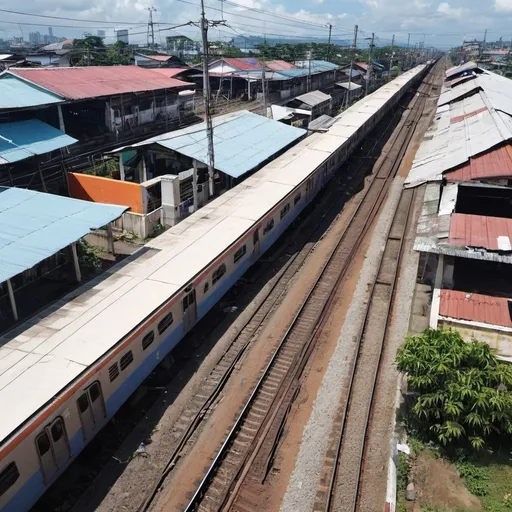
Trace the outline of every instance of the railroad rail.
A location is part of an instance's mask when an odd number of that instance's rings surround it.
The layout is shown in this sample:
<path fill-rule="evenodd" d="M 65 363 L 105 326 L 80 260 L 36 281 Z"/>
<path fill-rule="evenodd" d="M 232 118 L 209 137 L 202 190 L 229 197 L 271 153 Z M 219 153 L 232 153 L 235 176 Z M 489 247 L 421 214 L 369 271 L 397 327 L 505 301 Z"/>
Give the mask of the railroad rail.
<path fill-rule="evenodd" d="M 361 242 L 372 225 L 386 196 L 387 190 L 398 169 L 426 103 L 426 85 L 422 84 L 401 127 L 392 135 L 390 151 L 380 159 L 369 186 L 363 193 L 348 223 L 279 344 L 247 402 L 185 510 L 189 512 L 195 510 L 206 511 L 235 509 L 248 511 L 256 505 L 250 482 L 264 480 L 271 464 L 288 411 L 300 386 L 301 375 L 317 340 L 317 335 L 329 314 L 334 296 Z"/>
<path fill-rule="evenodd" d="M 165 468 L 151 486 L 138 511 L 143 512 L 149 510 L 155 497 L 165 481 L 197 437 L 201 423 L 207 418 L 223 391 L 227 382 L 251 344 L 283 298 L 291 281 L 315 246 L 314 240 L 325 233 L 332 221 L 333 214 L 337 215 L 346 199 L 346 195 L 365 178 L 365 168 L 358 163 L 358 169 L 352 170 L 352 163 L 343 175 L 337 174 L 332 181 L 334 182 L 315 209 L 315 216 L 309 216 L 305 226 L 303 226 L 293 244 L 297 249 L 275 277 L 261 304 L 244 324 L 194 398 L 187 406 L 175 426 L 177 440 Z M 367 155 L 372 156 L 374 150 L 393 123 L 393 118 L 376 141 L 373 141 Z M 393 117 L 402 109 L 398 107 Z"/>

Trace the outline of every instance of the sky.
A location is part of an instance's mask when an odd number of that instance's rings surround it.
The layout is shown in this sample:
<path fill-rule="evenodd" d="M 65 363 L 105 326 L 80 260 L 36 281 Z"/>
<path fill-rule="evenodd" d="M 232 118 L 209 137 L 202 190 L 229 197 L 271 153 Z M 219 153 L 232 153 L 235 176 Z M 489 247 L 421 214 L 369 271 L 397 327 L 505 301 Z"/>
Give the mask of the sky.
<path fill-rule="evenodd" d="M 424 40 L 426 46 L 433 46 L 445 50 L 460 44 L 464 40 L 483 39 L 485 30 L 488 29 L 487 40 L 494 41 L 502 37 L 504 41 L 512 40 L 512 0 L 453 0 L 449 2 L 421 0 L 222 0 L 205 0 L 207 18 L 211 20 L 225 20 L 225 24 L 210 29 L 209 40 L 226 40 L 236 35 L 266 35 L 270 38 L 302 36 L 314 41 L 328 36 L 327 24 L 332 24 L 332 38 L 352 40 L 355 23 L 359 26 L 359 39 L 361 43 L 373 33 L 381 44 L 389 43 L 394 33 L 398 42 L 407 43 L 410 32 L 411 46 Z M 24 0 L 4 0 L 1 4 L 0 38 L 6 39 L 23 34 L 26 41 L 30 32 L 37 31 L 47 35 L 49 26 L 53 27 L 53 34 L 59 37 L 77 38 L 87 32 L 96 34 L 98 30 L 105 30 L 107 43 L 114 42 L 116 29 L 129 29 L 130 43 L 146 43 L 147 37 L 148 6 L 157 8 L 153 15 L 156 43 L 165 43 L 165 36 L 183 34 L 199 40 L 200 32 L 196 26 L 173 27 L 200 19 L 200 0 L 80 0 Z M 67 19 L 42 18 L 40 15 Z"/>

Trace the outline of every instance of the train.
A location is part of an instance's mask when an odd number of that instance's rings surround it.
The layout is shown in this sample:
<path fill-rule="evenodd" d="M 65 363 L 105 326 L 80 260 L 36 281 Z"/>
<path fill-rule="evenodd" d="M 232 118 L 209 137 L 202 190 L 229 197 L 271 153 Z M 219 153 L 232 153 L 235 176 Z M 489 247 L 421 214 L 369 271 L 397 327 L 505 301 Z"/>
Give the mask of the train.
<path fill-rule="evenodd" d="M 27 512 L 65 470 L 162 360 L 233 285 L 274 243 L 327 183 L 333 174 L 374 127 L 400 100 L 407 91 L 427 74 L 431 62 L 406 72 L 338 115 L 327 132 L 312 134 L 239 184 L 156 238 L 126 259 L 2 337 L 0 341 L 0 510 L 7 512 Z"/>

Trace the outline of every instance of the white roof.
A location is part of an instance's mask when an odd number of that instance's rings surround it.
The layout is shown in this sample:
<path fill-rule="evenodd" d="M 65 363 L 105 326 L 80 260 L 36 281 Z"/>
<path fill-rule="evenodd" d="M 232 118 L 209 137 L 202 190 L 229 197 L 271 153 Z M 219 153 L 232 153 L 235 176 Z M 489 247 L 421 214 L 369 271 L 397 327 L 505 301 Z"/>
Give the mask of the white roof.
<path fill-rule="evenodd" d="M 510 80 L 490 72 L 484 72 L 471 81 L 460 84 L 454 88 L 445 90 L 440 97 L 439 106 L 431 126 L 427 132 L 414 160 L 412 168 L 404 185 L 411 187 L 430 181 L 440 181 L 444 172 L 467 162 L 470 158 L 488 150 L 512 138 L 512 84 Z M 450 91 L 454 92 L 452 96 L 448 95 Z"/>
<path fill-rule="evenodd" d="M 351 82 L 337 82 L 336 85 L 348 90 L 356 90 L 361 88 L 362 86 L 358 84 Z"/>
<path fill-rule="evenodd" d="M 368 109 L 366 102 L 375 110 L 379 105 L 372 100 L 390 98 L 421 70 L 423 66 L 402 75 L 396 80 L 382 87 L 378 95 L 374 93 L 351 107 L 336 118 L 335 123 L 326 134 L 316 133 L 298 143 L 284 154 L 244 181 L 150 242 L 141 250 L 107 272 L 56 303 L 0 339 L 0 439 L 5 441 L 17 427 L 23 424 L 93 363 L 107 353 L 154 311 L 179 290 L 183 288 L 229 245 L 240 237 L 263 215 L 271 209 L 317 168 L 355 131 L 354 122 L 362 123 L 369 117 L 369 113 L 357 114 Z"/>

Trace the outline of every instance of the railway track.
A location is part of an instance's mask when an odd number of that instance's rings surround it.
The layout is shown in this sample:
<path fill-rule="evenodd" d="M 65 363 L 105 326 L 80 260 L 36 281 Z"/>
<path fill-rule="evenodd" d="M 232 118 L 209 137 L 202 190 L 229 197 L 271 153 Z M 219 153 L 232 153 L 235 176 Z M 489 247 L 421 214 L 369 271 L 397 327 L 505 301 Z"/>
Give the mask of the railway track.
<path fill-rule="evenodd" d="M 369 299 L 357 341 L 356 354 L 350 374 L 346 392 L 333 427 L 322 476 L 317 492 L 314 512 L 354 512 L 360 509 L 361 484 L 364 473 L 366 442 L 371 428 L 372 408 L 378 383 L 388 330 L 390 324 L 394 293 L 398 278 L 404 243 L 415 198 L 415 190 L 406 189 L 402 193 L 387 235 L 386 243 L 380 259 L 377 273 L 371 288 Z M 430 81 L 426 85 L 429 93 L 433 85 Z M 439 66 L 432 72 L 439 73 Z"/>
<path fill-rule="evenodd" d="M 360 199 L 346 227 L 281 341 L 247 402 L 185 510 L 213 511 L 234 509 L 238 511 L 253 510 L 258 506 L 258 487 L 265 479 L 271 464 L 289 409 L 299 389 L 302 373 L 314 348 L 317 337 L 325 319 L 329 316 L 332 301 L 354 255 L 380 209 L 391 181 L 395 175 L 423 112 L 428 86 L 422 84 L 418 95 L 414 99 L 406 119 L 392 137 L 390 151 L 380 159 L 370 184 Z"/>

